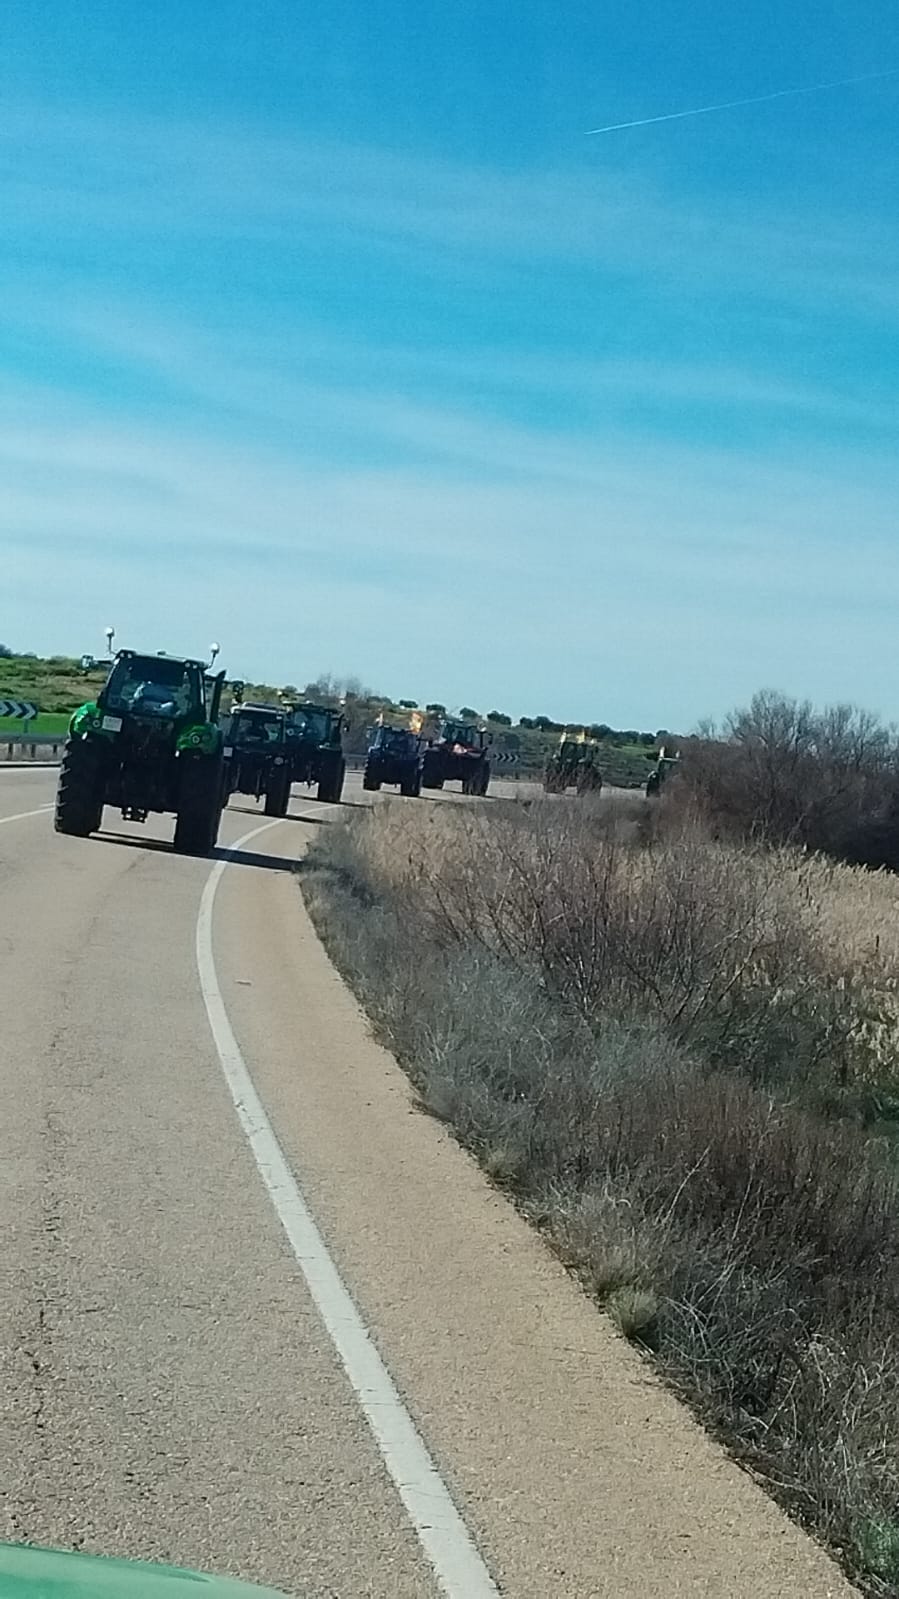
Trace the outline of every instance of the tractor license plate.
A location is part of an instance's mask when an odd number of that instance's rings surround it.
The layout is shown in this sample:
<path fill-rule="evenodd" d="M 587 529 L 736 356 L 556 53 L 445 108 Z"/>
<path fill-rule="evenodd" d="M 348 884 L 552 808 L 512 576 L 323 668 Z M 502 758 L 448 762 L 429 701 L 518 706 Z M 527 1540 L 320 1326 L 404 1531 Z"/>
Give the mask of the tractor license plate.
<path fill-rule="evenodd" d="M 122 728 L 122 718 L 111 715 L 104 715 L 102 719 L 102 730 L 110 732 L 119 732 Z"/>

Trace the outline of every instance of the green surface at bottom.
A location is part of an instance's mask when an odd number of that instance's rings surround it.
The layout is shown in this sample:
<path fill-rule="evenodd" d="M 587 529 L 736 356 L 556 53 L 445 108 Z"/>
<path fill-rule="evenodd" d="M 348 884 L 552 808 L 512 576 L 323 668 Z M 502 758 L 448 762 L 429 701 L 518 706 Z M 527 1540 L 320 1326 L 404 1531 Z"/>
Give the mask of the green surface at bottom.
<path fill-rule="evenodd" d="M 286 1599 L 275 1591 L 183 1569 L 20 1545 L 0 1545 L 0 1599 L 113 1599 L 114 1595 L 126 1599 L 197 1599 Z"/>

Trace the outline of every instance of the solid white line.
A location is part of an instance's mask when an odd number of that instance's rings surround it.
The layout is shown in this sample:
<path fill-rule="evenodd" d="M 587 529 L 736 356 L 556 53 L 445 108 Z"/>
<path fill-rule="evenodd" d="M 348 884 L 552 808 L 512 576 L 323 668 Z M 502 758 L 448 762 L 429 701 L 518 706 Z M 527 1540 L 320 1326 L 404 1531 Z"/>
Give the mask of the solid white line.
<path fill-rule="evenodd" d="M 498 1592 L 445 1485 L 370 1336 L 361 1315 L 339 1273 L 291 1171 L 257 1093 L 230 1024 L 217 979 L 213 948 L 213 911 L 217 889 L 229 861 L 226 857 L 212 869 L 201 898 L 196 931 L 196 956 L 201 989 L 215 1045 L 235 1107 L 260 1172 L 322 1320 L 330 1336 L 442 1593 L 449 1599 L 498 1599 Z M 270 821 L 246 833 L 227 851 L 230 856 L 279 821 Z"/>
<path fill-rule="evenodd" d="M 54 809 L 54 805 L 45 805 L 36 809 L 26 812 L 3 817 L 0 817 L 0 825 L 7 823 L 13 822 L 46 813 Z"/>

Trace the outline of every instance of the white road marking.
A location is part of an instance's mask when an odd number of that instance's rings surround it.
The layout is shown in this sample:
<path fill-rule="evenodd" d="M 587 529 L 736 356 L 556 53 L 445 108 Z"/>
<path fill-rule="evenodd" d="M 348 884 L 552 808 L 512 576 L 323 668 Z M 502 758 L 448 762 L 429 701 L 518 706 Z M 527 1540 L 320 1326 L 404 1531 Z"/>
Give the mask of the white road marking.
<path fill-rule="evenodd" d="M 258 1168 L 325 1327 L 333 1343 L 413 1527 L 446 1599 L 499 1599 L 497 1589 L 397 1389 L 336 1266 L 288 1164 L 260 1100 L 230 1024 L 217 979 L 213 948 L 213 911 L 217 890 L 229 861 L 227 857 L 214 866 L 203 890 L 196 929 L 196 956 L 201 990 L 215 1046 L 242 1127 L 251 1147 Z M 231 856 L 257 836 L 280 822 L 275 820 L 250 830 L 227 849 Z"/>
<path fill-rule="evenodd" d="M 33 810 L 4 817 L 0 817 L 0 825 L 25 819 L 52 811 L 55 807 L 52 805 L 45 805 Z"/>

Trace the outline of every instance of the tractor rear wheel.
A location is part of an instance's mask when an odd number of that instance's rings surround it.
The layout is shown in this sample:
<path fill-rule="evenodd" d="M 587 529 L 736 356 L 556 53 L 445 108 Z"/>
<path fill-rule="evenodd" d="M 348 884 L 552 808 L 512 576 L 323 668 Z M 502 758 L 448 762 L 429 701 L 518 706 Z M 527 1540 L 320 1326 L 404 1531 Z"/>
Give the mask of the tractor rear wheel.
<path fill-rule="evenodd" d="M 375 792 L 379 791 L 381 787 L 381 780 L 375 775 L 373 770 L 366 768 L 363 773 L 363 777 L 362 784 L 363 790 Z"/>
<path fill-rule="evenodd" d="M 323 771 L 318 784 L 317 797 L 320 802 L 340 804 L 345 775 L 345 763 L 342 757 L 337 761 L 330 765 Z"/>
<path fill-rule="evenodd" d="M 67 742 L 58 781 L 54 821 L 55 831 L 72 836 L 86 837 L 99 829 L 102 820 L 103 800 L 103 749 L 98 739 L 85 738 Z"/>
<path fill-rule="evenodd" d="M 267 816 L 282 817 L 287 814 L 291 788 L 289 767 L 282 765 L 271 768 L 265 791 L 265 804 L 264 811 Z"/>
<path fill-rule="evenodd" d="M 223 763 L 221 755 L 213 756 L 191 756 L 180 759 L 178 805 L 174 837 L 174 847 L 177 852 L 199 855 L 211 854 L 217 840 L 223 805 Z"/>

